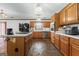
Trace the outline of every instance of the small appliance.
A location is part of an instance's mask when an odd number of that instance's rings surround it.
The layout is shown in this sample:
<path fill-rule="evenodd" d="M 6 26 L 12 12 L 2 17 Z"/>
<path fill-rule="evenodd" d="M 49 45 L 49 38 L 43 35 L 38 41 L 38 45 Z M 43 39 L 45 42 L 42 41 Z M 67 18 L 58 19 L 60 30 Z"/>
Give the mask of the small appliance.
<path fill-rule="evenodd" d="M 12 28 L 8 28 L 7 31 L 7 35 L 13 35 L 13 29 Z"/>

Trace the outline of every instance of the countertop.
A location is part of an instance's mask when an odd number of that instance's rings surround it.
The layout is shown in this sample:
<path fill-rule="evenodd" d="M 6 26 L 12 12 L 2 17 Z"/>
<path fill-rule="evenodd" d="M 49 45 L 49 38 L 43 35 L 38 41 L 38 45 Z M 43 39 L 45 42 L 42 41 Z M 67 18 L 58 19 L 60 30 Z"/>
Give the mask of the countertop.
<path fill-rule="evenodd" d="M 6 35 L 0 35 L 1 38 L 10 37 L 24 37 L 32 34 L 32 32 L 40 32 L 45 31 L 50 32 L 48 31 L 52 32 L 51 31 L 48 27 L 47 29 L 39 30 L 37 30 L 31 29 L 30 32 L 29 32 L 25 34 L 19 34 L 19 33 L 18 31 L 16 35 L 16 32 L 14 35 L 10 35 L 4 34 Z"/>
<path fill-rule="evenodd" d="M 79 35 L 70 35 L 63 33 L 60 31 L 55 31 L 57 32 L 51 31 L 53 33 L 65 36 L 70 37 L 75 39 L 79 39 Z"/>
<path fill-rule="evenodd" d="M 36 30 L 34 27 L 33 30 L 35 32 L 39 32 L 43 31 L 50 32 L 52 30 L 49 28 L 44 28 L 41 30 Z"/>
<path fill-rule="evenodd" d="M 30 32 L 26 34 L 20 34 L 8 35 L 0 35 L 1 39 L 3 36 L 3 38 L 8 37 L 24 37 L 32 34 L 32 32 Z"/>

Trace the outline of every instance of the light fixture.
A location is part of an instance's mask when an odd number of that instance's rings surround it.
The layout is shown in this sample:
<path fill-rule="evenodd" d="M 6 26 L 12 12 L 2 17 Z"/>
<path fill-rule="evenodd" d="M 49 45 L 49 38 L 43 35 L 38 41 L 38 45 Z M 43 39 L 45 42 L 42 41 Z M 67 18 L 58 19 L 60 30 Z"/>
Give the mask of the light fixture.
<path fill-rule="evenodd" d="M 39 4 L 37 4 L 35 10 L 35 15 L 37 19 L 40 18 L 42 18 L 43 10 L 41 5 Z"/>
<path fill-rule="evenodd" d="M 1 10 L 0 13 L 0 19 L 7 19 L 7 14 L 4 13 L 4 10 Z"/>
<path fill-rule="evenodd" d="M 42 8 L 40 4 L 37 4 L 35 11 L 42 11 Z"/>

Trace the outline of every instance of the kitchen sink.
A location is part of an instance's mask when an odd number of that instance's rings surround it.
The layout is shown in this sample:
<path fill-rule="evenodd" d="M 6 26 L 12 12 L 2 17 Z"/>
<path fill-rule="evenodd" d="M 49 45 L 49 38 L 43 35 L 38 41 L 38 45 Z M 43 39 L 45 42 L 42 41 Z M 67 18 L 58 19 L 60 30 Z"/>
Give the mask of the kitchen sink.
<path fill-rule="evenodd" d="M 16 32 L 16 34 L 28 34 L 30 32 Z"/>

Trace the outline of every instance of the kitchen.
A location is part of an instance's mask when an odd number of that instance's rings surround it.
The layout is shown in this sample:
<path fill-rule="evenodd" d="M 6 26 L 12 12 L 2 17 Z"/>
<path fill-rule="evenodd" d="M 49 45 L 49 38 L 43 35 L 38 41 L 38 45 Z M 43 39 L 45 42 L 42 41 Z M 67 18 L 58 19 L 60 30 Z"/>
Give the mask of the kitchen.
<path fill-rule="evenodd" d="M 0 30 L 1 28 L 0 33 L 0 55 L 3 56 L 3 55 L 6 56 L 79 56 L 79 39 L 78 41 L 79 37 L 79 11 L 78 13 L 79 7 L 79 3 L 0 3 Z"/>

